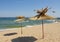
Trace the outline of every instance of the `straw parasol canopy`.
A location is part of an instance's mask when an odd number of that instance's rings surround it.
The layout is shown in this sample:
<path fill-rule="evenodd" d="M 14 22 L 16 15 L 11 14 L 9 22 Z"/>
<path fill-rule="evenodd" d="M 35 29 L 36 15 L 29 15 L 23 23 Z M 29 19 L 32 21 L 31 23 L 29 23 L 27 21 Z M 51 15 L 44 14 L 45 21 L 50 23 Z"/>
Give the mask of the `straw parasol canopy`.
<path fill-rule="evenodd" d="M 43 15 L 45 16 L 40 16 L 41 17 L 37 18 L 38 16 L 35 16 L 28 19 L 32 20 L 42 20 L 49 19 L 53 19 L 54 17 L 47 15 Z"/>
<path fill-rule="evenodd" d="M 26 17 L 22 16 L 18 16 L 15 18 L 20 19 L 24 19 Z"/>
<path fill-rule="evenodd" d="M 49 19 L 53 19 L 54 17 L 47 15 L 46 12 L 48 11 L 48 7 L 45 8 L 40 11 L 41 10 L 37 10 L 37 14 L 38 13 L 36 16 L 29 18 L 32 20 L 42 20 L 42 39 L 44 39 L 44 29 L 43 20 Z"/>
<path fill-rule="evenodd" d="M 16 22 L 20 22 L 24 21 L 25 17 L 23 16 L 17 16 L 16 18 L 18 19 L 14 21 Z"/>
<path fill-rule="evenodd" d="M 53 19 L 54 17 L 47 15 L 46 12 L 48 11 L 48 7 L 45 8 L 41 10 L 37 10 L 37 13 L 39 13 L 35 16 L 28 19 L 32 20 L 42 20 L 49 19 Z"/>

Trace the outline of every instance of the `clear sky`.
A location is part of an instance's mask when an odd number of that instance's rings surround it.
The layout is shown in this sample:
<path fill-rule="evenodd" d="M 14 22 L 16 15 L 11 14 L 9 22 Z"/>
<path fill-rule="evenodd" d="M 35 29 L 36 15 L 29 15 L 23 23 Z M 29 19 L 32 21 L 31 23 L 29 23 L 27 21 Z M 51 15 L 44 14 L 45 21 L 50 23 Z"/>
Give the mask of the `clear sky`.
<path fill-rule="evenodd" d="M 59 17 L 60 17 L 60 0 L 0 0 L 0 17 L 13 17 L 22 15 L 23 16 L 29 17 L 33 16 L 37 14 L 34 10 L 41 9 L 41 8 L 45 8 L 47 6 L 52 9 L 49 9 L 49 10 L 47 14 L 52 16 Z M 52 11 L 55 11 L 55 13 L 52 13 Z"/>

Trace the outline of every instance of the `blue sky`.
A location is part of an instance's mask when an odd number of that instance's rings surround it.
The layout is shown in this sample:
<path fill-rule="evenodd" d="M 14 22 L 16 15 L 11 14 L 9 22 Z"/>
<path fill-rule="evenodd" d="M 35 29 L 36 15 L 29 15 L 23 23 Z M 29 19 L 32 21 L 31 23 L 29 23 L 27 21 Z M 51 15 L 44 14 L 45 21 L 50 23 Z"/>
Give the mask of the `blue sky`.
<path fill-rule="evenodd" d="M 47 7 L 47 6 L 52 9 L 48 9 L 50 10 L 46 13 L 49 15 L 57 17 L 60 17 L 60 0 L 0 0 L 0 17 L 14 17 L 19 16 L 23 15 L 21 16 L 31 17 L 37 14 L 34 10 L 35 10 Z M 52 11 L 55 11 L 55 13 L 52 13 Z"/>

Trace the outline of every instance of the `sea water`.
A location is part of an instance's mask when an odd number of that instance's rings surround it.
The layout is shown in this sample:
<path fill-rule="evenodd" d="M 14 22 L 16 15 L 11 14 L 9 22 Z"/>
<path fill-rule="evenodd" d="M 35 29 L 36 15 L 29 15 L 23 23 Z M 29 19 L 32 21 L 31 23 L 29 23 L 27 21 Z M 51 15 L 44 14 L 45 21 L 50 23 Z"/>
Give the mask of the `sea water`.
<path fill-rule="evenodd" d="M 29 20 L 27 17 L 24 21 L 20 22 L 16 22 L 14 21 L 18 18 L 14 17 L 0 17 L 0 29 L 4 29 L 11 28 L 22 27 L 20 26 L 24 27 L 27 26 L 38 25 L 42 24 L 42 20 Z M 44 20 L 44 23 L 53 23 L 53 21 Z"/>

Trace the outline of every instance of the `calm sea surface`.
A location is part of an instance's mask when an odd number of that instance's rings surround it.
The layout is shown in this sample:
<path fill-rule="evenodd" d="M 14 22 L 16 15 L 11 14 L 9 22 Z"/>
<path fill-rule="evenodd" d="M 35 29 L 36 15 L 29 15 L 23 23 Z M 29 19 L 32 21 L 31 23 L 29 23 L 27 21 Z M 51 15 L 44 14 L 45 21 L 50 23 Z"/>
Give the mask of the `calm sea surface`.
<path fill-rule="evenodd" d="M 23 27 L 26 26 L 38 25 L 41 24 L 42 20 L 30 20 L 26 18 L 23 22 L 17 23 L 19 22 L 15 22 L 15 20 L 18 18 L 12 17 L 0 17 L 0 29 L 4 29 L 11 28 L 20 27 L 22 24 Z M 44 23 L 53 23 L 52 19 L 51 21 L 49 20 L 48 20 L 44 20 Z M 58 20 L 60 20 L 59 18 Z"/>

